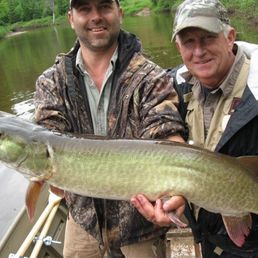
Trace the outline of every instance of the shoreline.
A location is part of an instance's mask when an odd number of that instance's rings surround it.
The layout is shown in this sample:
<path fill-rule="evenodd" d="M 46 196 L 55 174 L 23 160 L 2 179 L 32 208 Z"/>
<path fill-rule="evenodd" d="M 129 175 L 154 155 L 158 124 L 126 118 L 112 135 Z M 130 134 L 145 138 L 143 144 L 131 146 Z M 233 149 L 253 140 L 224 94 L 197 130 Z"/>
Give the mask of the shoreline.
<path fill-rule="evenodd" d="M 5 38 L 10 38 L 11 37 L 18 36 L 18 35 L 26 33 L 28 31 L 20 31 L 12 32 L 12 31 L 8 33 L 5 35 Z"/>
<path fill-rule="evenodd" d="M 20 24 L 16 27 L 12 27 L 12 29 L 1 35 L 0 34 L 0 39 L 2 39 L 17 36 L 40 27 L 43 27 L 52 26 L 52 18 L 50 17 L 48 22 L 44 24 L 42 24 L 38 23 L 38 21 L 33 24 L 28 25 L 24 25 L 24 26 Z M 252 26 L 257 26 L 258 24 L 258 16 L 254 15 L 242 10 L 240 10 L 229 5 L 228 10 L 229 16 L 232 17 L 240 18 L 247 17 L 248 23 Z M 150 8 L 146 7 L 147 8 L 142 8 L 142 9 L 132 13 L 126 14 L 129 16 L 147 16 L 153 14 L 151 13 L 156 13 L 156 11 Z M 59 25 L 60 23 L 67 22 L 67 17 L 65 16 L 60 16 L 59 21 L 54 25 Z M 170 12 L 175 11 L 173 8 Z M 162 13 L 162 10 L 158 11 Z"/>

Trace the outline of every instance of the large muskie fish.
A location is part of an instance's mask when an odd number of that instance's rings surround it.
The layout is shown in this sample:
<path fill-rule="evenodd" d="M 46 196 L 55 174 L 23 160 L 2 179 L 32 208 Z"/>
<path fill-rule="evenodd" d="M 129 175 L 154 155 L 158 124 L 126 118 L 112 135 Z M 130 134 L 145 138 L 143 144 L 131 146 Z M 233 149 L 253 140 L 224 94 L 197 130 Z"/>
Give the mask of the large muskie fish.
<path fill-rule="evenodd" d="M 247 157 L 235 158 L 215 153 L 188 145 L 163 141 L 133 140 L 79 139 L 52 132 L 31 122 L 12 116 L 8 116 L 4 113 L 0 113 L 0 161 L 24 174 L 34 181 L 47 181 L 50 185 L 82 195 L 108 199 L 127 200 L 139 193 L 146 195 L 151 201 L 164 196 L 182 195 L 189 201 L 210 211 L 222 214 L 226 228 L 232 240 L 239 246 L 243 245 L 252 223 L 250 213 L 258 213 L 258 157 Z"/>

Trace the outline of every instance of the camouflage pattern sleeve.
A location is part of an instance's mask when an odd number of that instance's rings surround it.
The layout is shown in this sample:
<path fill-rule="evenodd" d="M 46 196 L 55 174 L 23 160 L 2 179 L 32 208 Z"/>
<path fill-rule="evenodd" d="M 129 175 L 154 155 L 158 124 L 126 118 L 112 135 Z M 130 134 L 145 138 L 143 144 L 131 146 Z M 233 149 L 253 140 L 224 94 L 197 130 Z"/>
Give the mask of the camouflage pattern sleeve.
<path fill-rule="evenodd" d="M 70 131 L 70 124 L 65 116 L 65 107 L 61 92 L 64 85 L 64 79 L 58 67 L 59 63 L 57 61 L 56 64 L 44 72 L 39 77 L 36 82 L 36 91 L 34 96 L 35 112 L 35 121 L 39 124 L 43 125 L 49 129 L 57 130 L 62 132 L 66 131 Z"/>
<path fill-rule="evenodd" d="M 145 84 L 140 93 L 142 97 L 140 98 L 139 107 L 142 127 L 141 136 L 143 138 L 159 138 L 164 139 L 174 135 L 181 135 L 185 140 L 187 136 L 187 131 L 184 123 L 177 109 L 179 101 L 178 95 L 173 86 L 173 79 L 163 70 L 157 66 L 149 75 L 145 82 Z M 157 76 L 153 76 L 154 73 Z"/>

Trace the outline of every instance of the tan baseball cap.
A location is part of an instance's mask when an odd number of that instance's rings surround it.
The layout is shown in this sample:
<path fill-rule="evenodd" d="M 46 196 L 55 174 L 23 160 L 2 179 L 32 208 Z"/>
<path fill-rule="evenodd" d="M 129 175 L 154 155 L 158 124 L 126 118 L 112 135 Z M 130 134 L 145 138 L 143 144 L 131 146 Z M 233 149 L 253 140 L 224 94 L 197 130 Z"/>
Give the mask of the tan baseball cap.
<path fill-rule="evenodd" d="M 217 33 L 221 32 L 223 29 L 225 24 L 229 24 L 230 20 L 226 9 L 220 1 L 216 0 L 185 0 L 182 4 L 178 6 L 174 21 L 173 30 L 172 41 L 176 35 L 181 31 L 189 27 L 195 27 L 206 30 L 210 32 Z"/>

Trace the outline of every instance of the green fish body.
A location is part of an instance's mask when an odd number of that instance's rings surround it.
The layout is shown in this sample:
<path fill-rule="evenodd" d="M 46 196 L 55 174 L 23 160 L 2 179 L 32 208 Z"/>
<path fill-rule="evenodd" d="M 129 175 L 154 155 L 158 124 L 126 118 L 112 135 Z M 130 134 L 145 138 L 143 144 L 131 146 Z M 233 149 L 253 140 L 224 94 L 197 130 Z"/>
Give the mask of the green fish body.
<path fill-rule="evenodd" d="M 220 213 L 225 217 L 241 217 L 250 213 L 258 214 L 258 157 L 247 157 L 235 158 L 201 149 L 190 145 L 165 141 L 149 140 L 126 140 L 98 138 L 76 138 L 53 132 L 32 123 L 13 116 L 7 116 L 0 112 L 0 162 L 15 169 L 35 181 L 45 181 L 56 187 L 82 195 L 108 199 L 127 200 L 139 193 L 143 194 L 151 200 L 167 196 L 182 195 L 189 201 L 212 212 Z"/>

